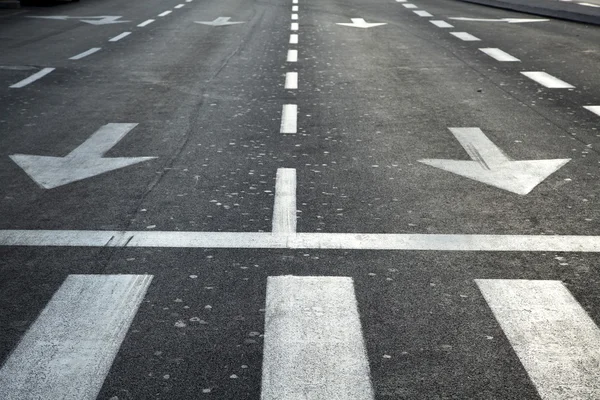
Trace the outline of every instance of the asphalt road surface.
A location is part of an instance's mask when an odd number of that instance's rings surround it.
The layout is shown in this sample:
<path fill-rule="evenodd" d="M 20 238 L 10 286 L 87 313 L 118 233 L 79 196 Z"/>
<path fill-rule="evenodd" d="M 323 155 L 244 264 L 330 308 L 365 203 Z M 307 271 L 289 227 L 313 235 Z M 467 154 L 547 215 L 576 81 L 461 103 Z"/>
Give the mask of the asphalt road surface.
<path fill-rule="evenodd" d="M 450 0 L 103 0 L 86 0 L 0 12 L 0 399 L 259 399 L 266 400 L 487 399 L 600 399 L 600 157 L 600 27 L 518 13 Z"/>

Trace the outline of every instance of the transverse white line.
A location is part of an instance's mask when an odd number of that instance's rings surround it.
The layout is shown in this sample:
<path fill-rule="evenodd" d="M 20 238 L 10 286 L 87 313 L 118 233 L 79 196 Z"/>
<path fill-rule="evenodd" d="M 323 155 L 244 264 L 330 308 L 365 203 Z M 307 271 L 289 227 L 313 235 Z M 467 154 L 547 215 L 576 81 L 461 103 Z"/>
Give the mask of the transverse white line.
<path fill-rule="evenodd" d="M 421 17 L 433 17 L 433 15 L 426 11 L 422 10 L 417 10 L 413 11 L 415 14 Z"/>
<path fill-rule="evenodd" d="M 158 15 L 158 17 L 163 17 L 170 14 L 171 12 L 172 14 L 172 10 L 168 10 Z"/>
<path fill-rule="evenodd" d="M 344 277 L 306 277 L 280 276 L 268 277 L 265 320 L 265 329 L 261 400 L 306 399 L 366 400 L 374 400 L 369 368 L 352 278 Z"/>
<path fill-rule="evenodd" d="M 298 51 L 293 49 L 289 49 L 291 50 L 288 50 L 287 58 L 287 62 L 297 62 L 298 56 Z"/>
<path fill-rule="evenodd" d="M 144 27 L 150 24 L 156 20 L 153 19 L 149 19 L 143 22 L 136 26 L 140 27 Z"/>
<path fill-rule="evenodd" d="M 404 7 L 408 9 L 413 9 L 417 8 L 417 6 L 413 4 L 409 3 L 405 3 L 407 4 L 403 4 Z"/>
<path fill-rule="evenodd" d="M 43 68 L 43 69 L 39 71 L 25 79 L 17 83 L 10 86 L 10 88 L 21 88 L 28 85 L 33 82 L 47 75 L 56 69 L 54 68 Z"/>
<path fill-rule="evenodd" d="M 84 52 L 70 58 L 68 59 L 73 60 L 78 60 L 88 56 L 102 49 L 100 48 L 92 48 Z"/>
<path fill-rule="evenodd" d="M 480 39 L 468 33 L 464 32 L 450 32 L 452 35 L 464 41 L 480 41 Z"/>
<path fill-rule="evenodd" d="M 292 14 L 291 17 L 292 20 L 298 20 L 298 14 Z"/>
<path fill-rule="evenodd" d="M 600 379 L 600 330 L 560 281 L 496 280 L 483 279 L 476 282 L 497 320 L 543 400 L 558 400 L 595 399 L 600 398 L 600 388 L 597 383 Z"/>
<path fill-rule="evenodd" d="M 288 72 L 287 74 L 286 72 L 285 83 L 285 89 L 297 89 L 298 87 L 298 73 L 296 72 Z"/>
<path fill-rule="evenodd" d="M 584 108 L 600 116 L 600 106 L 584 106 Z"/>
<path fill-rule="evenodd" d="M 95 399 L 151 281 L 152 276 L 144 275 L 69 275 L 21 340 L 0 371 L 0 399 Z"/>
<path fill-rule="evenodd" d="M 272 232 L 275 234 L 295 234 L 297 221 L 296 212 L 296 170 L 288 168 L 278 168 L 276 177 L 275 196 L 272 224 Z"/>
<path fill-rule="evenodd" d="M 292 6 L 292 11 L 294 12 L 298 12 L 299 8 L 299 6 L 295 5 L 296 6 Z"/>
<path fill-rule="evenodd" d="M 548 88 L 575 88 L 571 85 L 545 72 L 537 71 L 530 71 L 528 72 L 520 72 L 524 75 L 538 83 Z"/>
<path fill-rule="evenodd" d="M 298 44 L 298 34 L 292 34 L 290 35 L 290 39 L 289 43 L 292 44 Z"/>
<path fill-rule="evenodd" d="M 297 105 L 293 104 L 287 104 L 283 105 L 282 114 L 281 120 L 280 133 L 297 133 Z"/>
<path fill-rule="evenodd" d="M 175 9 L 179 9 L 185 6 L 185 4 L 179 4 L 174 7 Z"/>
<path fill-rule="evenodd" d="M 453 28 L 453 26 L 445 21 L 439 20 L 430 20 L 431 23 L 440 28 Z"/>
<path fill-rule="evenodd" d="M 517 58 L 497 48 L 480 48 L 479 50 L 498 61 L 505 62 L 519 62 L 521 61 Z"/>
<path fill-rule="evenodd" d="M 299 24 L 297 23 L 291 23 L 291 30 L 294 31 L 298 31 L 299 29 Z"/>
<path fill-rule="evenodd" d="M 131 32 L 124 32 L 114 37 L 109 40 L 109 42 L 116 42 L 131 34 Z"/>

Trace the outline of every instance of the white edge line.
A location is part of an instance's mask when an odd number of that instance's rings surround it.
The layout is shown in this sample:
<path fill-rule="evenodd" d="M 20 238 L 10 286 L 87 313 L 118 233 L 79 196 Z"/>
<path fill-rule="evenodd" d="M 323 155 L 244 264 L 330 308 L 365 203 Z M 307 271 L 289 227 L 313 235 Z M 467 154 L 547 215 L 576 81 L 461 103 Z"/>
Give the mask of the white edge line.
<path fill-rule="evenodd" d="M 54 68 L 43 68 L 43 69 L 23 80 L 10 86 L 10 88 L 21 88 L 28 85 L 33 82 L 47 75 L 56 69 Z"/>

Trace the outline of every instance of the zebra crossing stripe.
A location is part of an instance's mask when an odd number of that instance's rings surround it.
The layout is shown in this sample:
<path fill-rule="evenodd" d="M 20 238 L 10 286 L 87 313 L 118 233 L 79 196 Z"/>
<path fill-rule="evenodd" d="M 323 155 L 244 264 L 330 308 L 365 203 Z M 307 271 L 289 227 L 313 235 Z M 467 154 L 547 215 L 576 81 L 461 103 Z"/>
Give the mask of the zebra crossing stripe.
<path fill-rule="evenodd" d="M 152 279 L 151 275 L 69 275 L 33 324 L 0 370 L 0 400 L 68 399 L 95 400 L 120 346 Z"/>
<path fill-rule="evenodd" d="M 349 400 L 373 400 L 374 396 L 369 375 L 369 369 L 352 279 L 345 277 L 308 277 L 281 276 L 268 278 L 265 323 L 265 342 L 264 349 L 261 400 L 324 399 Z"/>
<path fill-rule="evenodd" d="M 476 280 L 475 281 L 543 400 L 600 399 L 600 368 L 600 331 L 593 321 L 560 281 L 500 280 Z"/>

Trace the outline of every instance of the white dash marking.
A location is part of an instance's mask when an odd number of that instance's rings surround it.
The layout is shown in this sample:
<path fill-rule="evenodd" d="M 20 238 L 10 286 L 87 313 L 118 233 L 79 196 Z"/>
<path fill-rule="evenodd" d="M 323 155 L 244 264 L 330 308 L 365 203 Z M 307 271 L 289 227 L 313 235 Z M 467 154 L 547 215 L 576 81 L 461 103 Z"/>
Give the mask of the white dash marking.
<path fill-rule="evenodd" d="M 400 3 L 404 3 L 408 0 L 395 0 L 396 2 Z"/>
<path fill-rule="evenodd" d="M 464 41 L 480 41 L 480 39 L 466 32 L 451 32 L 452 35 Z"/>
<path fill-rule="evenodd" d="M 171 12 L 172 14 L 172 10 L 169 10 L 165 11 L 162 13 L 157 16 L 159 17 L 163 17 L 170 14 Z"/>
<path fill-rule="evenodd" d="M 503 62 L 519 62 L 521 61 L 517 58 L 497 48 L 480 48 L 479 50 L 498 61 Z"/>
<path fill-rule="evenodd" d="M 421 17 L 433 17 L 433 15 L 426 11 L 422 10 L 417 10 L 413 11 L 415 14 Z"/>
<path fill-rule="evenodd" d="M 287 62 L 297 62 L 298 56 L 298 51 L 293 49 L 289 49 L 291 50 L 288 50 L 287 58 Z"/>
<path fill-rule="evenodd" d="M 431 23 L 440 28 L 453 28 L 453 26 L 445 21 L 439 20 L 430 20 Z"/>
<path fill-rule="evenodd" d="M 150 275 L 69 275 L 21 340 L 0 371 L 0 398 L 25 400 L 42 399 L 95 399 L 99 391 L 152 279 Z"/>
<path fill-rule="evenodd" d="M 124 32 L 114 37 L 109 40 L 109 42 L 116 42 L 126 37 L 132 33 L 130 32 Z"/>
<path fill-rule="evenodd" d="M 537 71 L 530 71 L 528 72 L 521 72 L 521 74 L 548 88 L 573 88 L 575 87 L 545 72 Z"/>
<path fill-rule="evenodd" d="M 276 177 L 275 196 L 272 224 L 272 233 L 287 235 L 296 233 L 296 170 L 288 168 L 278 168 Z"/>
<path fill-rule="evenodd" d="M 600 398 L 600 368 L 600 331 L 594 322 L 560 281 L 498 280 L 483 279 L 476 282 L 497 320 L 543 400 L 559 400 L 596 399 Z"/>
<path fill-rule="evenodd" d="M 414 9 L 418 8 L 417 6 L 411 3 L 410 3 L 403 4 L 404 7 L 408 9 Z"/>
<path fill-rule="evenodd" d="M 292 4 L 298 4 L 298 0 L 292 0 Z"/>
<path fill-rule="evenodd" d="M 298 34 L 292 34 L 290 35 L 290 39 L 289 43 L 292 44 L 298 44 Z"/>
<path fill-rule="evenodd" d="M 298 20 L 298 14 L 295 14 L 295 13 L 291 15 L 291 19 L 294 20 Z"/>
<path fill-rule="evenodd" d="M 10 88 L 21 88 L 26 86 L 33 82 L 38 80 L 55 70 L 55 68 L 43 68 L 43 69 L 23 80 L 10 86 Z"/>
<path fill-rule="evenodd" d="M 292 11 L 294 12 L 298 12 L 299 10 L 299 6 L 295 5 L 293 6 L 292 7 Z"/>
<path fill-rule="evenodd" d="M 297 105 L 293 104 L 288 104 L 284 105 L 283 104 L 282 113 L 280 131 L 280 133 L 297 133 Z"/>
<path fill-rule="evenodd" d="M 287 74 L 286 72 L 285 83 L 285 89 L 298 89 L 298 73 L 296 72 L 288 72 Z"/>
<path fill-rule="evenodd" d="M 140 27 L 144 27 L 150 24 L 156 20 L 153 19 L 149 19 L 143 22 L 136 26 Z"/>
<path fill-rule="evenodd" d="M 599 116 L 600 116 L 600 106 L 584 106 L 584 108 Z"/>
<path fill-rule="evenodd" d="M 88 56 L 101 50 L 101 48 L 92 48 L 84 52 L 70 58 L 68 59 L 73 60 L 78 60 Z"/>
<path fill-rule="evenodd" d="M 596 8 L 600 8 L 600 5 L 596 4 L 589 3 L 583 2 L 578 2 L 580 3 L 576 3 L 583 6 L 593 7 Z"/>
<path fill-rule="evenodd" d="M 267 278 L 267 291 L 261 400 L 306 399 L 374 400 L 369 368 L 352 277 L 309 277 L 279 276 Z"/>
<path fill-rule="evenodd" d="M 185 4 L 179 4 L 174 7 L 175 9 L 179 9 L 185 6 Z"/>
<path fill-rule="evenodd" d="M 294 31 L 298 31 L 299 29 L 299 24 L 297 23 L 291 23 L 291 30 Z"/>

